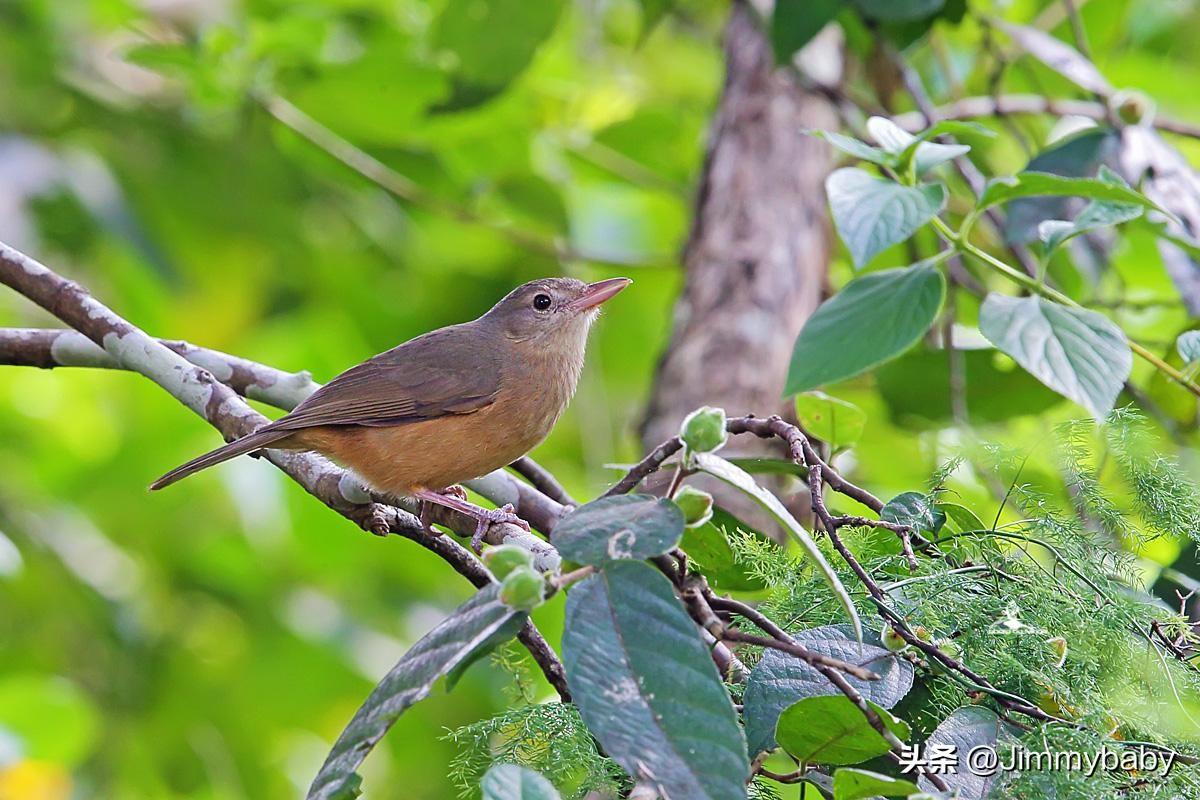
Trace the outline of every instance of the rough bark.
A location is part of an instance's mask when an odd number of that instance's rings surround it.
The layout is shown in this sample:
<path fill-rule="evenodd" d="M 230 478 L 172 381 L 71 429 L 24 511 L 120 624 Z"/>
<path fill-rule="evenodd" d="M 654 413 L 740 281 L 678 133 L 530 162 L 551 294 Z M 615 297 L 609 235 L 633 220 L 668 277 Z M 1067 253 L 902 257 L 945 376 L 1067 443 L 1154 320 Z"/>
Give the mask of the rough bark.
<path fill-rule="evenodd" d="M 835 111 L 826 98 L 801 89 L 789 71 L 778 68 L 756 12 L 747 2 L 736 2 L 725 32 L 726 80 L 712 130 L 690 236 L 684 252 L 685 284 L 675 307 L 673 336 L 661 359 L 652 396 L 639 433 L 647 450 L 673 435 L 684 415 L 700 405 L 723 406 L 730 415 L 750 413 L 766 415 L 782 411 L 781 397 L 792 347 L 800 328 L 819 303 L 825 280 L 830 244 L 823 184 L 832 162 L 825 143 L 802 134 L 806 129 L 837 127 Z M 739 455 L 776 453 L 771 442 L 739 443 Z M 820 42 L 823 58 L 840 59 L 836 43 Z"/>

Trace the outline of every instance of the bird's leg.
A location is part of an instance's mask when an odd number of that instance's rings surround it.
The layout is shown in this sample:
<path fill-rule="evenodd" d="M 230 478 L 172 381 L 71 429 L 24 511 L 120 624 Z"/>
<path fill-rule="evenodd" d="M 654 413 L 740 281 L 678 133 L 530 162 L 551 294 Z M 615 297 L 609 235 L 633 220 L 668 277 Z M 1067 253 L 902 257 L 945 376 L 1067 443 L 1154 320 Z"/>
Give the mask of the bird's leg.
<path fill-rule="evenodd" d="M 443 506 L 460 512 L 478 521 L 471 543 L 472 549 L 478 554 L 481 550 L 483 538 L 492 524 L 513 524 L 527 531 L 530 530 L 529 524 L 515 514 L 515 509 L 510 503 L 496 509 L 486 509 L 468 502 L 457 495 L 458 494 L 421 489 L 414 492 L 413 496 L 425 502 Z M 461 488 L 454 486 L 461 492 Z"/>

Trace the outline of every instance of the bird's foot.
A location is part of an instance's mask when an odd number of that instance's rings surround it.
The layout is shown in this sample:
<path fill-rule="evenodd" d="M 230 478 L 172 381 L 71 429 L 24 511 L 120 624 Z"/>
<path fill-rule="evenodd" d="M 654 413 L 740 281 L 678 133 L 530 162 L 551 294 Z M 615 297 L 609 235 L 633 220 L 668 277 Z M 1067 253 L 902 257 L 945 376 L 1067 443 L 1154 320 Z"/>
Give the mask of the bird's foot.
<path fill-rule="evenodd" d="M 454 493 L 421 489 L 413 493 L 415 497 L 423 502 L 421 517 L 423 523 L 429 528 L 428 518 L 431 504 L 443 506 L 467 515 L 478 523 L 471 541 L 472 549 L 477 553 L 481 552 L 483 539 L 490 527 L 495 524 L 513 524 L 529 532 L 531 526 L 517 515 L 513 506 L 508 504 L 496 509 L 486 509 L 466 501 Z"/>
<path fill-rule="evenodd" d="M 420 508 L 419 519 L 424 530 L 431 535 L 440 535 L 440 532 L 433 528 L 431 517 L 433 504 L 446 505 L 437 501 L 433 501 L 426 497 L 421 497 L 422 493 L 418 491 L 417 495 L 420 499 Z M 466 490 L 461 485 L 453 485 L 431 493 L 443 497 L 460 500 L 465 502 L 467 498 Z"/>
<path fill-rule="evenodd" d="M 483 539 L 492 524 L 512 524 L 523 529 L 528 532 L 530 528 L 529 524 L 515 513 L 515 507 L 511 504 L 506 504 L 496 509 L 478 509 L 483 513 L 477 517 L 477 524 L 475 532 L 471 540 L 471 547 L 476 554 L 481 554 Z"/>

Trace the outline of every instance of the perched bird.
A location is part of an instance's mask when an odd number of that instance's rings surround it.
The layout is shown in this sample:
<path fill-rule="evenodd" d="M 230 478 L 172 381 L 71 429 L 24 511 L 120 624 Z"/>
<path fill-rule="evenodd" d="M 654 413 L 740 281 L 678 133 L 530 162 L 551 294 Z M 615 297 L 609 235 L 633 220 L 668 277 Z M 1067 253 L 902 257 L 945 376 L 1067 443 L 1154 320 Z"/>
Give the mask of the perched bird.
<path fill-rule="evenodd" d="M 511 522 L 527 527 L 508 506 L 490 511 L 468 503 L 459 483 L 504 467 L 530 451 L 547 436 L 575 391 L 583 365 L 588 332 L 602 304 L 632 283 L 624 277 L 589 284 L 570 278 L 546 278 L 520 285 L 478 319 L 423 334 L 341 373 L 283 417 L 242 438 L 185 463 L 152 483 L 154 491 L 220 462 L 265 448 L 317 451 L 360 476 L 371 488 L 391 496 L 408 496 L 461 511 L 478 521 L 475 545 L 493 522 Z"/>

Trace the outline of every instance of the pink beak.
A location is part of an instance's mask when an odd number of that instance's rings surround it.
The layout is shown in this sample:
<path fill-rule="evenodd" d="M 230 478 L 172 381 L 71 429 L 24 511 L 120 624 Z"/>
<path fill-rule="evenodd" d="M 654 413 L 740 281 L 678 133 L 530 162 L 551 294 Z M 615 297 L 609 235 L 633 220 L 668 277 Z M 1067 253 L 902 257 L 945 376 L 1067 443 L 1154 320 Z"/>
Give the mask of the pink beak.
<path fill-rule="evenodd" d="M 590 284 L 581 295 L 571 302 L 570 307 L 578 312 L 593 308 L 613 297 L 632 283 L 631 279 L 622 277 L 609 279 Z"/>

